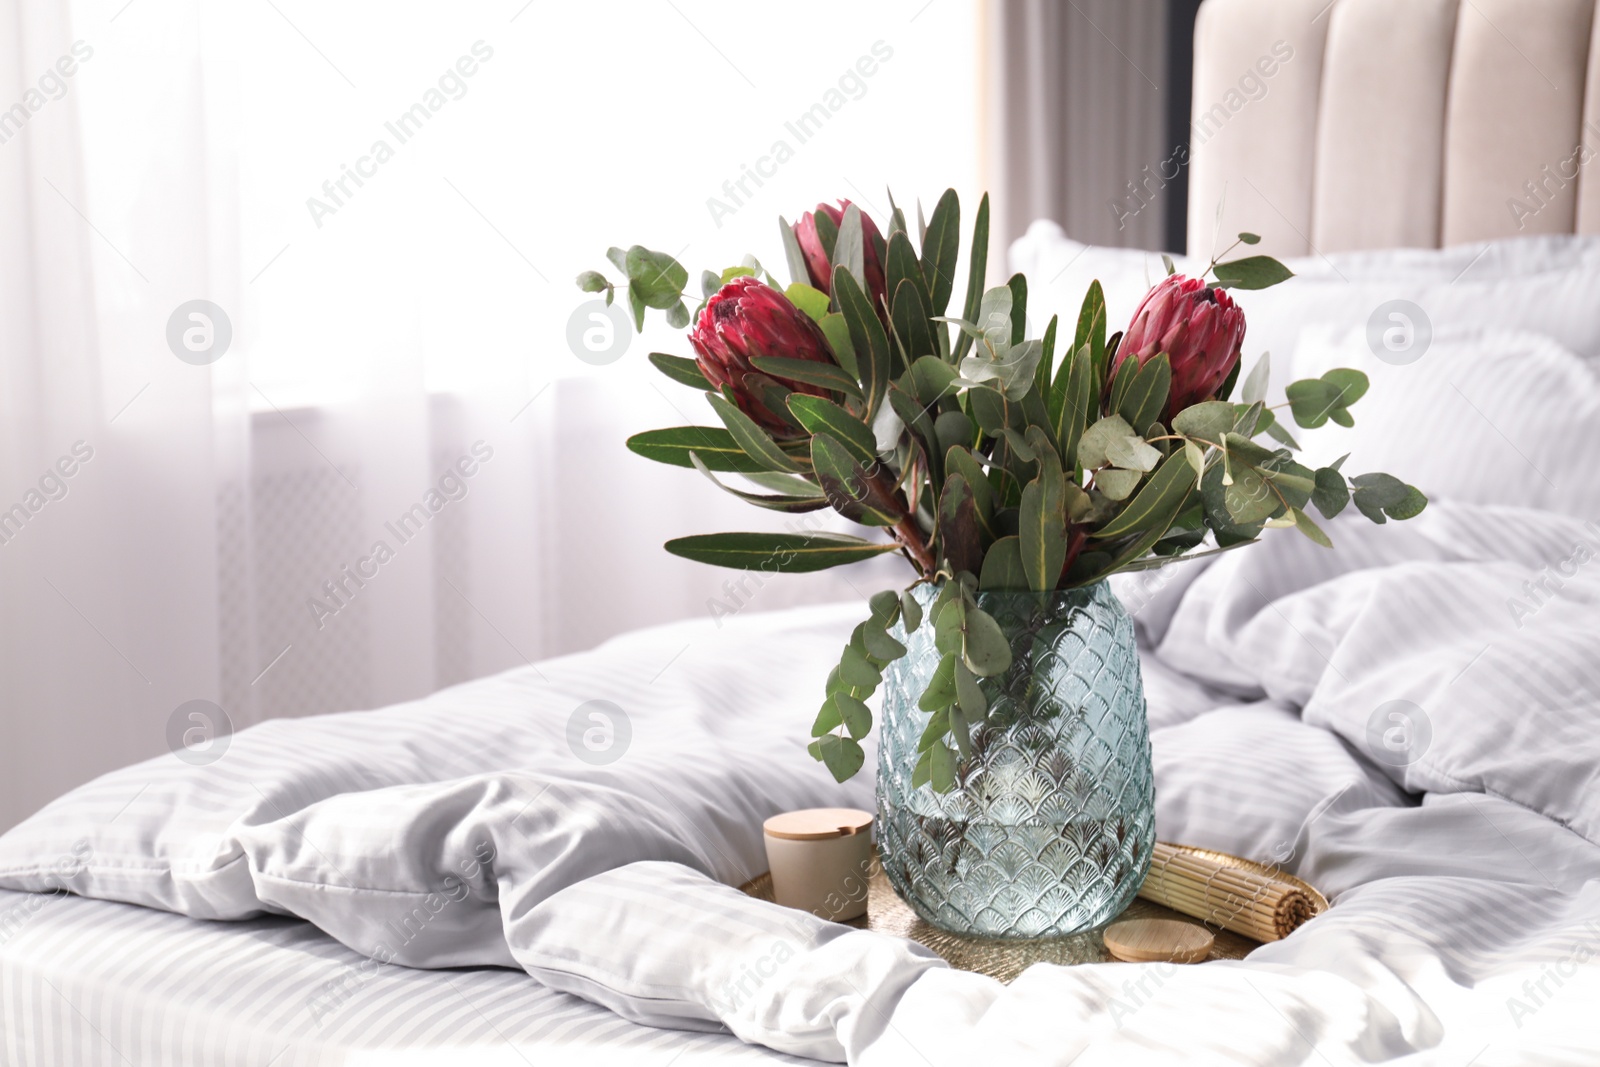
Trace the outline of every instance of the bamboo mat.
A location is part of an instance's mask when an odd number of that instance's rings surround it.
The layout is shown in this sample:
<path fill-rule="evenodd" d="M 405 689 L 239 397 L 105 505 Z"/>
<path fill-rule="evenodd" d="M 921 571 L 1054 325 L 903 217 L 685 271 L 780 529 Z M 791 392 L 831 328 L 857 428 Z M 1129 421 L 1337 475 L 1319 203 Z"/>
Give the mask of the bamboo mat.
<path fill-rule="evenodd" d="M 1216 937 L 1208 960 L 1241 959 L 1267 939 L 1247 934 L 1268 932 L 1268 917 L 1289 894 L 1274 887 L 1281 885 L 1291 888 L 1309 911 L 1302 922 L 1327 909 L 1327 901 L 1310 886 L 1286 874 L 1226 854 L 1158 843 L 1153 866 L 1139 897 L 1113 921 L 1140 918 L 1200 920 Z M 946 932 L 926 922 L 897 896 L 875 857 L 869 883 L 868 914 L 848 924 L 913 940 L 933 950 L 955 968 L 984 974 L 1008 983 L 1035 963 L 1073 964 L 1116 961 L 1105 948 L 1102 928 L 1064 937 L 1029 940 L 995 940 Z M 772 901 L 771 877 L 764 873 L 740 888 L 748 895 Z M 1249 875 L 1255 880 L 1237 883 L 1232 879 Z M 1189 868 L 1198 863 L 1198 878 Z M 1182 912 L 1167 903 L 1182 905 Z"/>

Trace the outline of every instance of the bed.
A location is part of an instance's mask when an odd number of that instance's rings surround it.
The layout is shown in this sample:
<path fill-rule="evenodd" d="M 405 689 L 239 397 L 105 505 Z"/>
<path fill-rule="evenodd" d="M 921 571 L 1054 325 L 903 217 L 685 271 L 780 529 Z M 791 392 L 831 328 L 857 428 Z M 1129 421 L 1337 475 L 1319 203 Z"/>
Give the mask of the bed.
<path fill-rule="evenodd" d="M 1404 527 L 1335 522 L 1333 553 L 1286 535 L 1226 556 L 1118 579 L 1138 630 L 1151 716 L 1159 836 L 1284 866 L 1332 898 L 1330 913 L 1239 963 L 1034 967 L 1009 985 L 949 968 L 918 945 L 775 908 L 735 889 L 763 869 L 762 818 L 798 806 L 873 806 L 868 775 L 839 785 L 803 751 L 822 676 L 862 612 L 859 604 L 678 622 L 377 711 L 270 722 L 238 734 L 214 761 L 163 757 L 97 778 L 0 837 L 0 1059 L 7 1063 L 261 1064 L 845 1061 L 864 1064 L 1079 1063 L 1592 1064 L 1600 1055 L 1592 1014 L 1600 977 L 1600 489 L 1590 443 L 1600 418 L 1600 237 L 1585 171 L 1519 228 L 1501 193 L 1505 174 L 1533 174 L 1582 136 L 1592 4 L 1553 1 L 1532 17 L 1509 3 L 1208 1 L 1197 28 L 1196 117 L 1280 38 L 1296 55 L 1195 154 L 1191 249 L 1205 262 L 1224 185 L 1223 230 L 1252 226 L 1300 277 L 1252 302 L 1248 358 L 1265 348 L 1299 374 L 1339 362 L 1367 370 L 1377 386 L 1349 447 L 1372 465 L 1404 469 L 1434 503 Z M 1011 250 L 1047 310 L 1071 310 L 1090 278 L 1103 279 L 1113 319 L 1125 318 L 1156 265 L 1145 255 L 1083 246 L 1041 223 Z M 1428 325 L 1403 355 L 1370 341 L 1373 316 L 1390 305 L 1422 310 Z M 1508 50 L 1544 76 L 1503 75 Z M 1370 160 L 1356 144 L 1413 153 Z M 1364 187 L 1371 212 L 1339 198 Z"/>

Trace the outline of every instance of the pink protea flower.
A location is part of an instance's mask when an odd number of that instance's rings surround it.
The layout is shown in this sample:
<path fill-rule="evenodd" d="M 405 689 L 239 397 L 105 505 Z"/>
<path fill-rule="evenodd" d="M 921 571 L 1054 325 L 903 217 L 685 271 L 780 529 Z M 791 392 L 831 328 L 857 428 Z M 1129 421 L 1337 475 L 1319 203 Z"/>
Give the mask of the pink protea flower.
<path fill-rule="evenodd" d="M 764 403 L 755 382 L 746 383 L 746 376 L 769 377 L 787 390 L 825 397 L 828 391 L 821 387 L 760 374 L 753 369 L 751 358 L 766 356 L 836 363 L 819 326 L 780 292 L 751 276 L 742 276 L 727 283 L 707 302 L 689 335 L 701 371 L 717 390 L 730 385 L 734 401 L 742 412 L 779 438 L 799 435 L 793 426 Z"/>
<path fill-rule="evenodd" d="M 805 259 L 811 285 L 825 293 L 831 293 L 832 266 L 817 231 L 814 212 L 806 212 L 795 225 L 795 232 Z M 867 293 L 880 317 L 887 319 L 888 313 L 884 306 L 886 283 L 884 271 L 875 248 L 882 240 L 881 233 L 869 215 L 862 211 L 862 227 L 864 239 L 864 263 Z M 821 203 L 817 205 L 816 211 L 827 215 L 837 228 L 842 220 L 844 212 L 852 203 L 848 200 L 840 200 L 837 208 Z"/>
<path fill-rule="evenodd" d="M 1246 328 L 1245 315 L 1224 290 L 1211 288 L 1203 280 L 1174 273 L 1153 287 L 1140 303 L 1117 351 L 1117 367 L 1128 357 L 1137 358 L 1140 366 L 1160 353 L 1169 355 L 1173 377 L 1165 421 L 1190 406 L 1213 398 L 1239 361 Z"/>

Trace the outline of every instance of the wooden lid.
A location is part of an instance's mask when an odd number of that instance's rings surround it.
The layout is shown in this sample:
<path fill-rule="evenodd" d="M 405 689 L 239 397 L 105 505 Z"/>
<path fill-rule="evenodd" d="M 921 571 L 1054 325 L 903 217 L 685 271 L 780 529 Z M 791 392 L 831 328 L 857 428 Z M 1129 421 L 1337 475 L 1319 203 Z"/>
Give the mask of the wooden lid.
<path fill-rule="evenodd" d="M 786 812 L 769 818 L 763 823 L 766 835 L 781 839 L 800 840 L 820 840 L 858 834 L 870 830 L 873 819 L 872 813 L 855 809 L 820 808 Z"/>
<path fill-rule="evenodd" d="M 1179 963 L 1193 963 L 1205 960 L 1213 947 L 1214 937 L 1211 932 L 1196 924 L 1169 919 L 1134 919 L 1113 924 L 1106 929 L 1104 939 L 1107 950 L 1117 958 L 1129 962 L 1169 961 Z"/>

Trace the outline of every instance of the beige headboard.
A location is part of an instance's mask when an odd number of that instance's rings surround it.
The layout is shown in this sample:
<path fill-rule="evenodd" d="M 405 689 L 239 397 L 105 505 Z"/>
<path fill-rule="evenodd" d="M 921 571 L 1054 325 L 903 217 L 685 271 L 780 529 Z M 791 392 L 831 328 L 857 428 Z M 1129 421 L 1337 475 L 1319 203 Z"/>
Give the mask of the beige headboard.
<path fill-rule="evenodd" d="M 1600 60 L 1593 0 L 1205 0 L 1196 21 L 1188 238 L 1190 253 L 1210 252 L 1219 201 L 1224 204 L 1221 234 L 1253 229 L 1264 237 L 1261 250 L 1282 256 L 1398 246 L 1433 247 L 1521 234 L 1600 233 Z"/>

